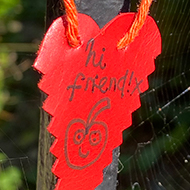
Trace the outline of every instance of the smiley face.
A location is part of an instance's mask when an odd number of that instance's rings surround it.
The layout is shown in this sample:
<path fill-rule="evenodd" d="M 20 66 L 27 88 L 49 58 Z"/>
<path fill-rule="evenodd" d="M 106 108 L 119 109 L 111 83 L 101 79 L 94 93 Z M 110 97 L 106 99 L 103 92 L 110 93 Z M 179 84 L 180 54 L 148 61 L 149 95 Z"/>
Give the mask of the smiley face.
<path fill-rule="evenodd" d="M 72 120 L 68 126 L 67 130 L 66 139 L 65 146 L 66 144 L 65 150 L 65 154 L 67 163 L 71 168 L 76 169 L 83 169 L 89 166 L 98 160 L 103 152 L 107 143 L 108 133 L 107 125 L 105 123 L 101 122 L 94 122 L 89 125 L 87 125 L 84 120 L 79 119 L 75 119 L 77 120 Z"/>
<path fill-rule="evenodd" d="M 67 164 L 69 167 L 75 169 L 80 170 L 85 168 L 91 165 L 97 161 L 101 156 L 106 146 L 108 137 L 108 128 L 106 122 L 96 121 L 97 116 L 103 111 L 110 108 L 110 105 L 108 99 L 103 99 L 96 103 L 95 105 L 90 112 L 86 122 L 85 120 L 79 119 L 75 119 L 71 120 L 67 127 L 65 139 L 65 144 L 64 151 Z M 93 118 L 91 120 L 92 113 L 101 103 L 107 101 L 107 105 L 102 108 L 95 113 Z"/>

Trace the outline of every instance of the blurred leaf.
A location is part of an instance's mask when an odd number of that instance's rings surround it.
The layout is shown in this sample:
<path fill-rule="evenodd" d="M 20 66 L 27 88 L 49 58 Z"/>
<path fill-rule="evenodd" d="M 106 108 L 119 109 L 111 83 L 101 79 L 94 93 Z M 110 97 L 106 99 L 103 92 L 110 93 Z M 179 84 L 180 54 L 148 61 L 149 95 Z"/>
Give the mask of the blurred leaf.
<path fill-rule="evenodd" d="M 20 2 L 20 0 L 1 0 L 0 16 L 0 18 L 1 18 L 10 13 L 10 12 L 14 12 L 14 8 L 16 8 Z"/>
<path fill-rule="evenodd" d="M 21 174 L 20 170 L 18 168 L 14 167 L 9 167 L 7 168 L 3 171 L 0 173 L 0 190 L 18 190 L 18 188 L 22 185 Z"/>

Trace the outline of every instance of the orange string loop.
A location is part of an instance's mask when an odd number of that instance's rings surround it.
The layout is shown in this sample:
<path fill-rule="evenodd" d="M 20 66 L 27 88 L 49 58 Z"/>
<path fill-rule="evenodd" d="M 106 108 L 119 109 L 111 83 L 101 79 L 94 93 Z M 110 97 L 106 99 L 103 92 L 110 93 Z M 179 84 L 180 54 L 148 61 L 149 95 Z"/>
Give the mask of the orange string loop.
<path fill-rule="evenodd" d="M 151 5 L 153 0 L 142 0 L 137 14 L 136 14 L 134 22 L 132 24 L 131 28 L 129 30 L 122 39 L 118 42 L 117 47 L 118 49 L 122 49 L 126 47 L 132 42 L 134 41 L 134 40 L 138 35 L 140 30 L 143 26 L 145 22 L 147 16 Z"/>
<path fill-rule="evenodd" d="M 123 49 L 129 45 L 130 43 L 134 41 L 134 40 L 138 35 L 140 30 L 143 26 L 144 24 L 149 11 L 149 9 L 151 5 L 153 0 L 142 0 L 137 14 L 136 14 L 134 22 L 133 22 L 131 27 L 129 30 L 122 39 L 118 42 L 117 47 L 119 49 Z M 69 43 L 71 47 L 76 47 L 80 45 L 80 40 L 79 36 L 78 25 L 77 10 L 75 5 L 74 0 L 63 0 L 65 8 L 67 21 L 68 23 L 66 29 L 66 35 Z"/>
<path fill-rule="evenodd" d="M 75 5 L 74 0 L 63 0 L 65 8 L 66 16 L 67 21 L 66 34 L 68 40 L 68 44 L 69 43 L 71 47 L 76 47 L 80 45 L 80 41 L 78 27 L 78 18 L 77 14 L 78 16 L 77 10 Z"/>

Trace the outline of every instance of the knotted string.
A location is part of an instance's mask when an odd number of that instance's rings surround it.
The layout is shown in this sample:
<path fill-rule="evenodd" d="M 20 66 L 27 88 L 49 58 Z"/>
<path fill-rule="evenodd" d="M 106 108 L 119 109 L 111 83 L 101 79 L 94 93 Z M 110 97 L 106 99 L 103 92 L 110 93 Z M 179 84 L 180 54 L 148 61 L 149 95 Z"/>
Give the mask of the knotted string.
<path fill-rule="evenodd" d="M 132 24 L 131 28 L 129 30 L 122 39 L 118 42 L 117 47 L 119 49 L 123 49 L 127 47 L 130 43 L 134 41 L 134 39 L 138 36 L 139 32 L 143 26 L 145 22 L 147 16 L 152 2 L 154 0 L 142 0 L 134 21 Z M 66 31 L 66 35 L 69 43 L 71 47 L 76 47 L 80 45 L 80 40 L 79 36 L 78 25 L 77 10 L 75 5 L 74 0 L 63 0 L 65 8 L 66 14 L 67 24 Z"/>

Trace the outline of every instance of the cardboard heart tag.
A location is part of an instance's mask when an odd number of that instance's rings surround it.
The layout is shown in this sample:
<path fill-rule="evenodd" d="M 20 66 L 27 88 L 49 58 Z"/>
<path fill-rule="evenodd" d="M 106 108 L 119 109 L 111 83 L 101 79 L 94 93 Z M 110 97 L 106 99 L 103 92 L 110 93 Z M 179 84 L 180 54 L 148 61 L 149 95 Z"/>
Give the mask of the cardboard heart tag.
<path fill-rule="evenodd" d="M 119 14 L 116 18 L 115 18 L 102 29 L 88 16 L 83 14 L 78 14 L 79 29 L 81 44 L 79 47 L 75 48 L 70 47 L 65 36 L 65 17 L 61 17 L 54 21 L 44 38 L 36 60 L 33 67 L 43 74 L 43 77 L 39 84 L 39 88 L 49 95 L 43 106 L 44 110 L 53 116 L 50 124 L 48 128 L 49 132 L 55 136 L 56 140 L 51 148 L 51 152 L 58 158 L 53 167 L 53 172 L 58 178 L 58 182 L 56 186 L 56 190 L 91 190 L 98 186 L 102 181 L 103 174 L 102 170 L 112 162 L 112 150 L 117 147 L 122 143 L 122 131 L 131 125 L 131 114 L 140 107 L 140 99 L 139 94 L 148 89 L 148 85 L 147 76 L 151 74 L 155 69 L 154 60 L 161 52 L 161 37 L 156 24 L 152 18 L 148 16 L 144 25 L 135 39 L 125 50 L 117 50 L 117 43 L 129 29 L 135 17 L 134 13 Z"/>

